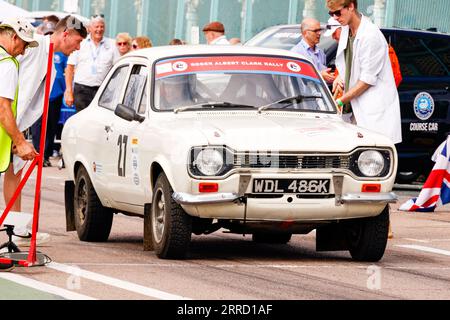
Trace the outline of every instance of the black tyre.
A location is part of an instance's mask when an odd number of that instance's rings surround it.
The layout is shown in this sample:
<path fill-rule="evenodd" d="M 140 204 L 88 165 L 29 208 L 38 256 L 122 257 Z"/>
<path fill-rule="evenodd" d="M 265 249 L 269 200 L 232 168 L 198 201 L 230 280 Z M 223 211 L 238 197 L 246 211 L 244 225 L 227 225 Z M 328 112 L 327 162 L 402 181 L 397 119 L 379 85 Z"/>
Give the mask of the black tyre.
<path fill-rule="evenodd" d="M 157 180 L 153 193 L 151 217 L 151 230 L 153 247 L 157 256 L 163 259 L 183 259 L 186 257 L 191 239 L 192 225 L 192 218 L 186 214 L 180 205 L 174 201 L 172 197 L 173 191 L 165 174 L 161 173 Z"/>
<path fill-rule="evenodd" d="M 386 207 L 381 214 L 375 217 L 357 220 L 349 222 L 349 224 L 346 228 L 348 241 L 352 258 L 357 261 L 368 262 L 377 262 L 383 257 L 386 247 L 388 239 L 389 221 L 389 206 Z"/>
<path fill-rule="evenodd" d="M 98 197 L 87 172 L 83 166 L 79 168 L 75 182 L 74 199 L 74 213 L 75 225 L 78 236 L 81 241 L 96 242 L 102 242 L 107 241 L 112 227 L 113 213 L 110 209 L 103 207 Z"/>
<path fill-rule="evenodd" d="M 420 172 L 416 171 L 410 171 L 400 172 L 401 171 L 397 172 L 396 181 L 397 183 L 402 184 L 410 184 L 416 181 L 420 175 Z"/>
<path fill-rule="evenodd" d="M 292 234 L 288 233 L 265 233 L 259 232 L 261 233 L 254 233 L 252 236 L 252 240 L 257 243 L 276 244 L 286 244 L 291 240 Z"/>

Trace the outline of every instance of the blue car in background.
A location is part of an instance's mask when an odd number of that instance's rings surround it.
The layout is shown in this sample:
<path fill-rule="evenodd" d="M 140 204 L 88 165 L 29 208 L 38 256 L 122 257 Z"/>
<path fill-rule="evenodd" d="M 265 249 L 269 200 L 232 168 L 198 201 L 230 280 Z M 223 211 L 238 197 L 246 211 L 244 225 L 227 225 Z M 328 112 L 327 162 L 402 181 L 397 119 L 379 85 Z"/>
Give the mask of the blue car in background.
<path fill-rule="evenodd" d="M 427 176 L 434 164 L 431 158 L 436 149 L 447 137 L 450 133 L 450 34 L 439 33 L 434 30 L 429 31 L 394 28 L 381 29 L 387 40 L 394 48 L 397 54 L 401 68 L 403 80 L 398 89 L 401 107 L 403 142 L 396 146 L 399 154 L 399 166 L 397 176 L 397 183 L 410 183 L 415 181 L 422 175 Z M 284 49 L 289 50 L 301 40 L 300 25 L 281 25 L 267 28 L 248 41 L 245 45 Z M 319 45 L 326 53 L 328 66 L 333 67 L 337 49 L 337 44 L 333 39 L 323 37 Z"/>

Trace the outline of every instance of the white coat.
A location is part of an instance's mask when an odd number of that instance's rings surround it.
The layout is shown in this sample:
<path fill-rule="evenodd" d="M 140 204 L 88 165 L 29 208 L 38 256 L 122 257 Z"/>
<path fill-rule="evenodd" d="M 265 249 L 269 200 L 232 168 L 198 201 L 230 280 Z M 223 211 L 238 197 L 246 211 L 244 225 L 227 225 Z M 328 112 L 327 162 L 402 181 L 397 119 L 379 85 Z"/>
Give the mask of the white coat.
<path fill-rule="evenodd" d="M 388 45 L 382 33 L 377 26 L 372 23 L 368 18 L 363 16 L 362 20 L 355 39 L 353 49 L 353 58 L 351 74 L 349 86 L 351 88 L 355 86 L 359 80 L 369 84 L 371 87 L 361 95 L 351 101 L 354 115 L 358 126 L 377 132 L 389 137 L 394 144 L 402 142 L 400 106 L 399 97 L 394 78 L 391 64 L 388 52 Z M 348 42 L 349 26 L 343 26 L 336 58 L 336 66 L 342 79 L 345 79 L 345 51 Z"/>
<path fill-rule="evenodd" d="M 41 116 L 43 112 L 45 88 L 45 80 L 47 73 L 48 58 L 50 42 L 50 36 L 44 36 L 35 34 L 34 39 L 39 42 L 39 47 L 27 49 L 24 55 L 18 57 L 19 63 L 19 94 L 17 108 L 17 114 L 16 121 L 20 131 L 24 131 L 32 126 Z M 26 162 L 16 156 L 13 157 L 14 171 L 16 173 L 23 168 Z M 52 66 L 51 87 L 56 77 L 56 70 L 54 64 Z"/>

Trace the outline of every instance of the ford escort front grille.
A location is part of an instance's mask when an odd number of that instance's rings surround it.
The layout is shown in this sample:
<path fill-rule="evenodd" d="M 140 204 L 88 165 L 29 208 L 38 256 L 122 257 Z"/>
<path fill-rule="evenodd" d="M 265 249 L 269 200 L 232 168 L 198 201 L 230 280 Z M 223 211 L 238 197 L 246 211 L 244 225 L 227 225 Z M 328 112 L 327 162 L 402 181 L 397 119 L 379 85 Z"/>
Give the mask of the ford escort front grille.
<path fill-rule="evenodd" d="M 285 169 L 350 169 L 350 156 L 346 155 L 338 156 L 340 155 L 321 155 L 317 156 L 309 155 L 289 155 L 267 154 L 234 154 L 234 167 L 237 168 L 262 169 L 268 168 Z"/>

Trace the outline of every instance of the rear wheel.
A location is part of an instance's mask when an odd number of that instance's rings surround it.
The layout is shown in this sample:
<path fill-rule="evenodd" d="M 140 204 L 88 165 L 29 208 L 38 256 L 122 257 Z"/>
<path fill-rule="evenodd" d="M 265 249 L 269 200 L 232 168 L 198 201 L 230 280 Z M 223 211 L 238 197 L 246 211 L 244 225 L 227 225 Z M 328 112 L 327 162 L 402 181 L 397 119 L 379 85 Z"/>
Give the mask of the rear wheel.
<path fill-rule="evenodd" d="M 102 242 L 107 241 L 111 230 L 113 215 L 112 211 L 102 205 L 93 186 L 86 169 L 83 166 L 78 170 L 75 183 L 74 198 L 74 213 L 75 225 L 78 236 L 81 241 L 98 242 Z"/>
<path fill-rule="evenodd" d="M 173 191 L 165 174 L 161 173 L 157 180 L 153 193 L 151 219 L 151 227 L 153 247 L 157 256 L 163 259 L 182 259 L 186 257 L 191 239 L 192 225 L 192 218 L 184 212 L 181 206 L 172 199 Z"/>
<path fill-rule="evenodd" d="M 347 238 L 349 245 L 349 250 L 352 258 L 357 261 L 372 262 L 377 262 L 383 257 L 387 243 L 389 226 L 389 206 L 386 207 L 381 214 L 375 217 L 355 220 L 356 221 L 349 221 L 346 227 Z"/>
<path fill-rule="evenodd" d="M 266 233 L 261 232 L 257 233 L 252 234 L 252 240 L 257 243 L 276 244 L 285 244 L 289 242 L 291 240 L 292 234 L 288 233 Z"/>

